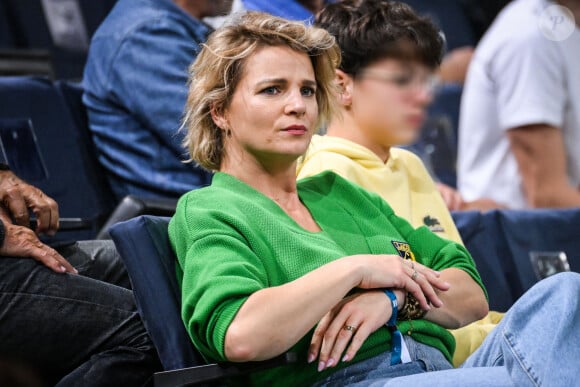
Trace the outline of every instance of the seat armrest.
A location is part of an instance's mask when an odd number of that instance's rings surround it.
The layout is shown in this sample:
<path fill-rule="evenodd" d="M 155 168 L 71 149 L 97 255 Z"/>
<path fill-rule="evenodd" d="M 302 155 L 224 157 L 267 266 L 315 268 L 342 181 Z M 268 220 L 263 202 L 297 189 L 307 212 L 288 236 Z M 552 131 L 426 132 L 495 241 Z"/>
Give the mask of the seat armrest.
<path fill-rule="evenodd" d="M 175 211 L 177 204 L 177 199 L 165 199 L 157 198 L 155 199 L 138 197 L 134 195 L 127 195 L 120 202 L 102 227 L 97 236 L 96 239 L 110 239 L 109 231 L 109 227 L 116 223 L 130 219 L 140 215 L 171 216 L 175 213 Z"/>
<path fill-rule="evenodd" d="M 154 374 L 154 387 L 160 387 L 194 386 L 201 384 L 249 374 L 254 372 L 289 364 L 297 362 L 297 354 L 292 352 L 288 352 L 272 359 L 257 362 L 237 363 L 230 362 L 210 364 L 168 371 L 158 372 Z"/>

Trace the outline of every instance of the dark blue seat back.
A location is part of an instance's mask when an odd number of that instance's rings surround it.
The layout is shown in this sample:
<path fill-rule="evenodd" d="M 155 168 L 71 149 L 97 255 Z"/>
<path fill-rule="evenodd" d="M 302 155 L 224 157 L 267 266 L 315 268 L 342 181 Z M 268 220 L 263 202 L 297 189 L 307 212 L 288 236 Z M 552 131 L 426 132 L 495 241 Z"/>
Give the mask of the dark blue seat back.
<path fill-rule="evenodd" d="M 12 24 L 10 23 L 10 19 L 5 7 L 4 2 L 0 2 L 0 49 L 10 49 L 15 48 L 15 42 L 14 35 L 12 29 Z"/>
<path fill-rule="evenodd" d="M 81 218 L 91 222 L 88 230 L 56 234 L 68 239 L 91 239 L 96 235 L 101 225 L 112 211 L 116 203 L 108 185 L 103 184 L 104 176 L 100 177 L 95 158 L 87 144 L 87 138 L 82 136 L 82 130 L 71 114 L 71 108 L 51 81 L 45 78 L 27 77 L 0 77 L 0 119 L 29 119 L 32 123 L 42 157 L 46 166 L 48 177 L 37 180 L 28 176 L 19 176 L 37 187 L 57 201 L 61 217 Z M 6 151 L 27 152 L 27 149 L 12 149 Z"/>
<path fill-rule="evenodd" d="M 513 264 L 509 255 L 504 254 L 498 250 L 498 237 L 496 233 L 496 216 L 492 213 L 484 215 L 478 211 L 452 212 L 453 218 L 466 247 L 474 259 L 489 296 L 490 310 L 507 311 L 516 300 L 514 293 L 520 289 L 511 289 L 515 284 L 508 279 L 513 278 Z"/>
<path fill-rule="evenodd" d="M 42 50 L 50 52 L 56 79 L 81 79 L 91 36 L 114 5 L 116 0 L 90 0 L 56 1 L 46 2 L 44 8 L 42 0 L 2 0 L 2 7 L 0 11 L 4 10 L 10 23 L 11 34 L 14 48 Z M 61 24 L 59 28 L 55 28 L 52 32 L 58 36 L 51 35 L 49 19 L 51 15 L 58 18 L 55 24 Z M 0 36 L 0 45 L 3 40 Z M 4 29 L 1 25 L 0 31 Z"/>
<path fill-rule="evenodd" d="M 128 271 L 131 280 L 138 309 L 146 327 L 156 347 L 165 370 L 170 370 L 188 367 L 205 363 L 194 347 L 184 325 L 180 315 L 181 293 L 178 283 L 175 269 L 176 259 L 169 242 L 167 230 L 169 218 L 144 215 L 113 225 L 109 230 L 111 236 L 115 243 Z"/>
<path fill-rule="evenodd" d="M 489 294 L 491 310 L 506 311 L 519 297 L 539 280 L 534 270 L 530 256 L 531 252 L 566 253 L 571 271 L 580 272 L 580 208 L 568 209 L 499 210 L 488 211 L 484 213 L 474 212 L 453 212 L 452 215 L 467 248 L 473 257 Z"/>
<path fill-rule="evenodd" d="M 97 198 L 99 202 L 98 206 L 106 212 L 110 212 L 112 203 L 116 203 L 116 198 L 112 191 L 104 169 L 98 160 L 97 152 L 88 123 L 88 117 L 86 108 L 82 101 L 83 89 L 80 82 L 76 82 L 64 80 L 58 80 L 53 83 L 57 93 L 61 96 L 67 107 L 74 124 L 75 131 L 80 149 L 80 153 L 83 158 L 83 164 L 87 166 L 85 172 L 90 180 L 95 185 L 101 188 L 101 195 Z"/>
<path fill-rule="evenodd" d="M 510 210 L 497 211 L 498 215 L 498 225 L 497 230 L 503 235 L 505 242 L 502 250 L 511 256 L 515 268 L 517 268 L 515 280 L 519 282 L 521 290 L 519 296 L 533 285 L 538 279 L 531 264 L 530 253 L 535 252 L 565 252 L 571 271 L 580 272 L 580 208 L 572 208 L 570 209 L 539 209 L 522 211 Z"/>

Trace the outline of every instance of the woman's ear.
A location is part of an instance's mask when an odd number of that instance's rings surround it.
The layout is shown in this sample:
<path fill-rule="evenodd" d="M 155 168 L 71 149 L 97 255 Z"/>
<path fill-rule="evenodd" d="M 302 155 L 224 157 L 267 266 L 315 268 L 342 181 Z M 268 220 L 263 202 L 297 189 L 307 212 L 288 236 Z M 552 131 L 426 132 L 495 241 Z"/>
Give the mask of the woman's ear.
<path fill-rule="evenodd" d="M 228 125 L 227 124 L 228 122 L 223 111 L 222 110 L 218 110 L 215 105 L 212 105 L 210 109 L 210 113 L 213 121 L 220 129 L 224 130 L 228 129 Z"/>
<path fill-rule="evenodd" d="M 336 75 L 335 80 L 337 83 L 339 90 L 338 101 L 342 106 L 347 107 L 351 105 L 352 103 L 353 84 L 353 80 L 352 76 L 348 74 L 341 70 L 337 69 L 335 72 Z"/>

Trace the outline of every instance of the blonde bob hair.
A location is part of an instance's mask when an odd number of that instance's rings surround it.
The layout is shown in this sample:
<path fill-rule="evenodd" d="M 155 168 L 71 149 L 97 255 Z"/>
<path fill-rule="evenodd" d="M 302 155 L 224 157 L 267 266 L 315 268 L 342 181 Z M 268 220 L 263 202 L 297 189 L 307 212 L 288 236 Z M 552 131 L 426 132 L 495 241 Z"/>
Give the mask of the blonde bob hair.
<path fill-rule="evenodd" d="M 259 49 L 268 46 L 286 46 L 298 52 L 306 53 L 311 59 L 317 84 L 316 98 L 319 112 L 317 127 L 326 124 L 335 109 L 335 69 L 340 63 L 340 50 L 336 44 L 334 37 L 324 30 L 316 27 L 307 26 L 300 22 L 290 21 L 259 12 L 246 12 L 212 33 L 189 69 L 189 89 L 182 130 L 187 130 L 183 145 L 188 149 L 190 157 L 189 161 L 194 161 L 200 166 L 210 171 L 219 170 L 224 156 L 224 131 L 218 127 L 212 119 L 211 112 L 221 114 L 228 108 L 235 90 L 243 74 L 244 65 L 248 58 Z"/>

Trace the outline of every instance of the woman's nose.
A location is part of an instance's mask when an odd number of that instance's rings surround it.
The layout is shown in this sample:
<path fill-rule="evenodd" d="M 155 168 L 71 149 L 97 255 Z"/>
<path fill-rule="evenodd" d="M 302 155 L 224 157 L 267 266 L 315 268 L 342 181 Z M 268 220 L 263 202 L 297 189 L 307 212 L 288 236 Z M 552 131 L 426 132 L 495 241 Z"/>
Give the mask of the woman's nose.
<path fill-rule="evenodd" d="M 301 115 L 306 112 L 306 104 L 304 100 L 305 97 L 299 92 L 292 92 L 289 96 L 286 107 L 286 114 L 294 114 Z"/>

